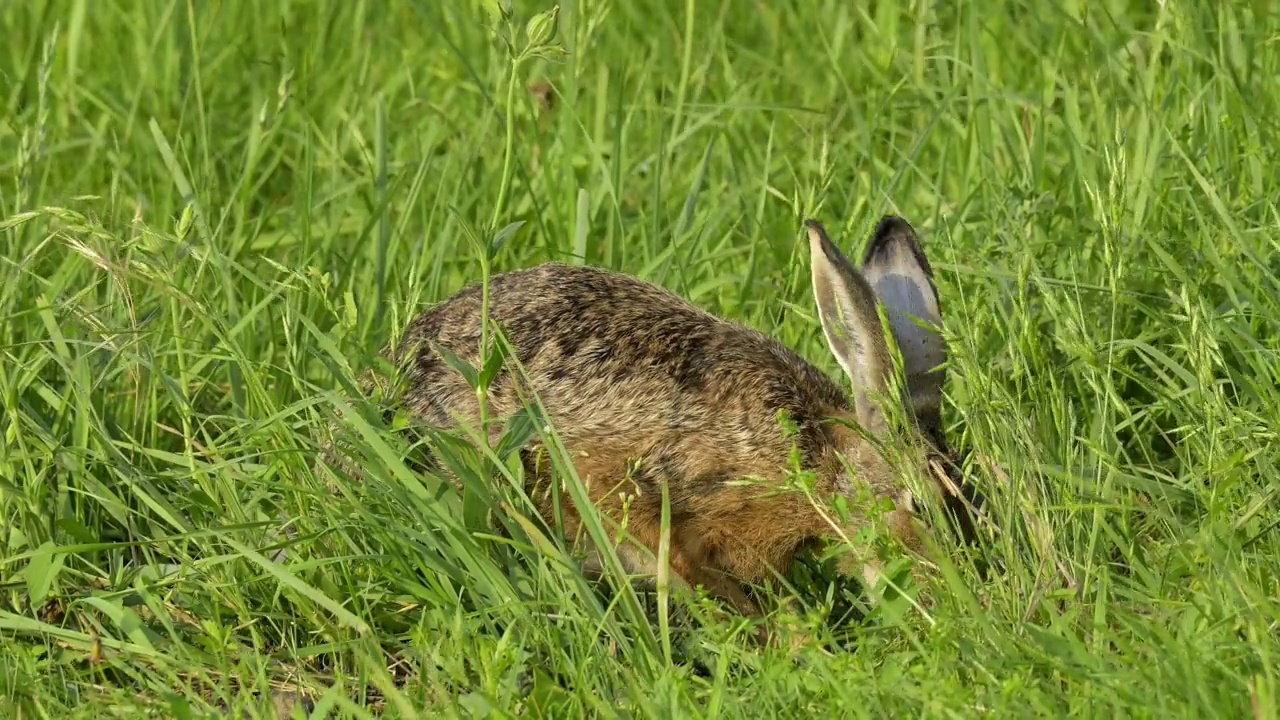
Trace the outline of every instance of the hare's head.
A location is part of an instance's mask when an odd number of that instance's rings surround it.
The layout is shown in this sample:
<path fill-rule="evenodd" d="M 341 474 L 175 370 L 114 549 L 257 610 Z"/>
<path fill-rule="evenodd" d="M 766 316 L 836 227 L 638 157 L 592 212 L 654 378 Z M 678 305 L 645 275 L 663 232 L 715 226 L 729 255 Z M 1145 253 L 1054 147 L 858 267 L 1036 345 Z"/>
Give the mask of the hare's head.
<path fill-rule="evenodd" d="M 849 465 L 865 474 L 854 483 L 869 486 L 876 495 L 892 498 L 897 508 L 889 520 L 901 539 L 918 549 L 918 541 L 911 527 L 916 505 L 912 484 L 930 493 L 956 515 L 963 537 L 971 536 L 969 520 L 948 469 L 956 467 L 943 432 L 941 406 L 947 351 L 941 332 L 941 310 L 931 268 L 911 225 L 900 217 L 886 216 L 877 225 L 860 269 L 855 267 L 830 239 L 819 222 L 808 220 L 813 289 L 824 334 L 830 349 L 852 382 L 855 419 L 871 443 L 858 433 L 840 433 Z M 889 341 L 892 336 L 902 358 L 902 373 L 898 376 Z M 878 307 L 883 307 L 889 331 L 884 329 Z M 919 483 L 907 481 L 914 474 Z"/>

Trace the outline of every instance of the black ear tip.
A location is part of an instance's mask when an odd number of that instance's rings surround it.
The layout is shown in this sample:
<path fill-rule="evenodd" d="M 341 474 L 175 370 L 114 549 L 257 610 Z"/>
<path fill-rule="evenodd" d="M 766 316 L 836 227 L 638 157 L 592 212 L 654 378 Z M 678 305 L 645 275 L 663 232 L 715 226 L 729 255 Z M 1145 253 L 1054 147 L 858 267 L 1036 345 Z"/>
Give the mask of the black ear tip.
<path fill-rule="evenodd" d="M 889 238 L 904 235 L 914 238 L 916 234 L 913 228 L 909 222 L 900 216 L 890 214 L 882 217 L 878 223 L 873 235 L 873 239 Z"/>
<path fill-rule="evenodd" d="M 892 215 L 884 215 L 878 223 L 863 258 L 864 265 L 881 256 L 885 259 L 893 254 L 904 250 L 910 253 L 928 276 L 932 276 L 932 270 L 919 243 L 918 236 L 909 222 L 900 216 Z"/>
<path fill-rule="evenodd" d="M 824 253 L 829 254 L 829 247 L 831 243 L 823 225 L 815 219 L 809 218 L 804 221 L 804 224 L 811 248 L 815 250 L 821 248 Z"/>

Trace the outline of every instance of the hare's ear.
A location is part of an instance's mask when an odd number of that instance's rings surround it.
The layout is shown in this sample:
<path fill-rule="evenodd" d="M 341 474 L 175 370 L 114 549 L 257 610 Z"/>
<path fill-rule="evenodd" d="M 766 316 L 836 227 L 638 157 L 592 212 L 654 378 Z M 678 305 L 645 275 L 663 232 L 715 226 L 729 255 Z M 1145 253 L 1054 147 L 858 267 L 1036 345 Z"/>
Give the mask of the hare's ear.
<path fill-rule="evenodd" d="M 876 296 L 870 284 L 830 240 L 821 224 L 812 219 L 805 222 L 809 238 L 813 289 L 822 327 L 830 349 L 851 380 L 855 395 L 856 411 L 859 423 L 872 433 L 878 434 L 885 429 L 885 418 L 879 403 L 885 399 L 893 367 L 876 304 Z"/>
<path fill-rule="evenodd" d="M 944 372 L 939 366 L 945 362 L 947 353 L 940 329 L 942 319 L 931 267 L 910 224 L 898 216 L 884 216 L 879 223 L 864 256 L 862 271 L 883 306 L 903 358 L 908 405 L 921 425 L 932 432 L 940 425 L 940 406 Z"/>

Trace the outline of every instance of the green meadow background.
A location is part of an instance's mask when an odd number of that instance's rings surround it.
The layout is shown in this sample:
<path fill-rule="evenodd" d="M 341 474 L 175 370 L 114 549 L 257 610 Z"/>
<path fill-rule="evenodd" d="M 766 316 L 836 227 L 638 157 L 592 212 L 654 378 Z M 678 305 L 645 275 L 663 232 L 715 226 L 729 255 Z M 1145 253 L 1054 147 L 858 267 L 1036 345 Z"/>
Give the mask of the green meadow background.
<path fill-rule="evenodd" d="M 551 27 L 548 2 L 515 0 L 508 19 L 497 1 L 246 0 L 28 1 L 0 5 L 0 621 L 0 716 L 18 718 L 271 716 L 274 697 L 304 692 L 327 717 L 1276 717 L 1280 698 L 1280 471 L 1276 469 L 1280 398 L 1280 151 L 1280 10 L 1267 3 L 988 0 L 776 3 L 746 0 L 564 0 Z M 352 394 L 352 382 L 416 311 L 492 271 L 558 260 L 625 269 L 780 338 L 835 376 L 815 319 L 800 222 L 816 216 L 854 257 L 883 213 L 900 213 L 916 226 L 937 273 L 951 355 L 946 415 L 953 442 L 973 450 L 965 471 L 987 496 L 981 553 L 961 553 L 922 589 L 933 601 L 919 611 L 893 603 L 868 611 L 859 585 L 834 581 L 816 560 L 801 571 L 791 625 L 814 639 L 798 648 L 755 648 L 742 622 L 704 602 L 652 618 L 627 586 L 592 587 L 557 560 L 564 547 L 531 525 L 501 537 L 478 505 L 410 469 L 402 439 Z M 343 407 L 367 477 L 357 484 L 312 468 L 330 420 Z M 461 445 L 447 463 L 477 486 L 508 471 Z"/>

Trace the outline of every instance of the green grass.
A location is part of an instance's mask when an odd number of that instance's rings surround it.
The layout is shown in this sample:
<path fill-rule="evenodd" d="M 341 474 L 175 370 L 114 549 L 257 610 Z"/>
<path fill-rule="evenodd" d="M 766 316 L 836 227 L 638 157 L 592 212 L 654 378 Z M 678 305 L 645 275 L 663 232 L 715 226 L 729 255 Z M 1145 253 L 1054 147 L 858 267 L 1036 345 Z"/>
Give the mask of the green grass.
<path fill-rule="evenodd" d="M 528 59 L 515 74 L 493 17 L 467 2 L 346 0 L 92 3 L 9 2 L 0 7 L 0 249 L 0 715 L 7 717 L 209 717 L 222 705 L 266 711 L 268 686 L 302 687 L 334 716 L 601 716 L 1276 717 L 1280 699 L 1280 452 L 1280 174 L 1280 15 L 1269 4 L 1084 2 L 812 3 L 569 0 L 560 11 L 561 60 Z M 818 643 L 796 652 L 755 649 L 732 620 L 718 615 L 672 636 L 638 618 L 633 594 L 591 590 L 528 537 L 496 538 L 476 505 L 407 470 L 397 437 L 359 413 L 346 423 L 371 454 L 366 485 L 330 481 L 311 467 L 334 408 L 357 409 L 350 384 L 416 311 L 480 276 L 484 257 L 467 237 L 525 221 L 492 258 L 494 271 L 574 256 L 654 280 L 713 310 L 771 332 L 835 375 L 812 309 L 800 220 L 816 215 L 854 255 L 882 213 L 904 214 L 922 234 L 939 279 L 952 358 L 947 415 L 954 441 L 975 451 L 969 472 L 989 497 L 985 580 L 958 554 L 953 576 L 933 580 L 929 611 L 828 623 L 825 616 L 861 591 L 818 578 L 803 595 Z M 559 102 L 538 113 L 527 82 L 554 82 Z M 516 50 L 527 18 L 549 6 L 517 1 Z M 479 478 L 478 454 L 461 449 L 453 464 Z M 281 541 L 279 517 L 295 518 L 296 539 Z"/>

